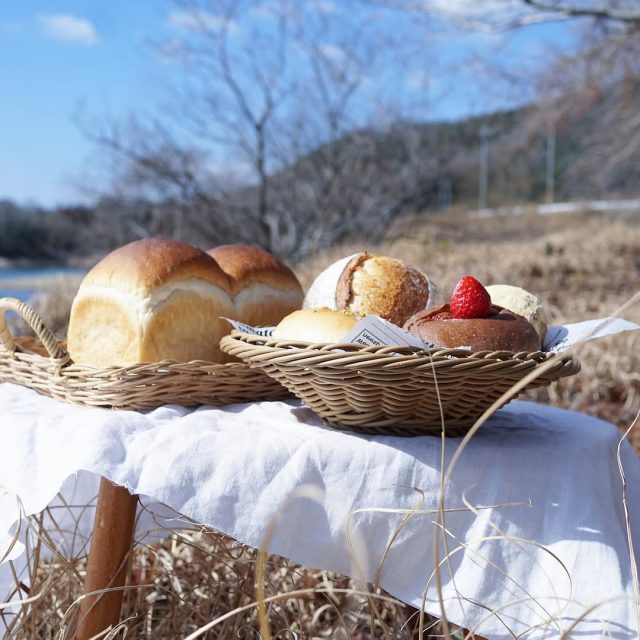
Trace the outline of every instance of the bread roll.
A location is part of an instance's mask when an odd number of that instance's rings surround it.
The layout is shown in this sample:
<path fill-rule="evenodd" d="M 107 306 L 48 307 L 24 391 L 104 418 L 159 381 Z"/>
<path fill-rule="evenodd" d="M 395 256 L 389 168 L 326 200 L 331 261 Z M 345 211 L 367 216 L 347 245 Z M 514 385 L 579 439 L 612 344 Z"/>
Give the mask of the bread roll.
<path fill-rule="evenodd" d="M 441 303 L 442 299 L 435 284 L 422 272 L 399 259 L 362 252 L 338 261 L 327 268 L 314 280 L 305 297 L 303 308 L 327 307 L 331 309 L 346 309 L 358 316 L 363 317 L 369 314 L 377 315 L 401 327 L 409 317 L 418 311 Z"/>
<path fill-rule="evenodd" d="M 72 305 L 68 335 L 68 350 L 74 362 L 100 367 L 166 360 L 185 361 L 199 359 L 217 362 L 224 361 L 225 355 L 219 349 L 219 339 L 229 331 L 229 325 L 221 316 L 234 317 L 229 278 L 207 253 L 188 244 L 174 240 L 154 238 L 136 241 L 113 251 L 97 264 L 84 278 Z"/>
<path fill-rule="evenodd" d="M 304 309 L 293 312 L 281 320 L 273 331 L 273 338 L 295 341 L 299 340 L 315 343 L 340 343 L 353 327 L 357 324 L 358 320 L 349 312 L 334 310 L 325 307 L 317 309 Z"/>
<path fill-rule="evenodd" d="M 538 297 L 522 288 L 516 286 L 503 284 L 490 285 L 485 288 L 490 295 L 492 302 L 526 318 L 535 328 L 542 342 L 544 342 L 547 328 L 547 317 L 541 301 Z"/>
<path fill-rule="evenodd" d="M 216 247 L 208 251 L 229 278 L 235 311 L 234 319 L 253 326 L 273 326 L 289 313 L 301 308 L 304 295 L 303 290 L 295 274 L 286 266 L 271 254 L 255 246 L 240 244 L 230 244 Z"/>
<path fill-rule="evenodd" d="M 406 322 L 404 329 L 428 342 L 447 348 L 468 348 L 472 351 L 494 351 L 531 352 L 540 351 L 541 341 L 533 325 L 521 316 L 499 306 L 492 305 L 490 314 L 485 318 L 462 319 L 453 317 L 447 304 L 431 310 L 419 312 Z"/>

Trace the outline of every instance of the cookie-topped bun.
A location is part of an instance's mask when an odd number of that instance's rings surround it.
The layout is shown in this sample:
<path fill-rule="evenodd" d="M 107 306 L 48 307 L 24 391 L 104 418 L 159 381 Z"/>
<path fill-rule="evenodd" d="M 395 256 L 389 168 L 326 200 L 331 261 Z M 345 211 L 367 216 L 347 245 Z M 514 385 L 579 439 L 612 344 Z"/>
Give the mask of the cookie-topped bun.
<path fill-rule="evenodd" d="M 273 334 L 273 338 L 295 341 L 299 340 L 316 343 L 340 343 L 358 321 L 351 313 L 345 311 L 333 310 L 325 307 L 316 309 L 304 309 L 295 311 L 284 318 L 275 328 Z"/>
<path fill-rule="evenodd" d="M 542 342 L 543 342 L 546 334 L 547 326 L 547 317 L 541 301 L 538 297 L 526 290 L 516 286 L 504 284 L 489 285 L 486 288 L 491 297 L 492 302 L 524 317 L 534 326 Z"/>
<path fill-rule="evenodd" d="M 185 361 L 195 360 L 222 361 L 227 357 L 219 350 L 219 339 L 229 331 L 229 325 L 221 316 L 232 317 L 234 313 L 228 277 L 211 256 L 196 247 L 171 239 L 151 238 L 133 242 L 113 251 L 90 270 L 83 280 L 72 305 L 68 334 L 68 350 L 74 362 L 100 367 L 166 360 Z"/>
<path fill-rule="evenodd" d="M 533 325 L 523 317 L 498 305 L 493 304 L 488 292 L 476 279 L 470 276 L 464 276 L 455 287 L 449 303 L 433 309 L 420 312 L 411 317 L 404 325 L 404 329 L 426 341 L 447 348 L 468 348 L 472 351 L 486 351 L 535 352 L 541 349 L 541 340 Z"/>
<path fill-rule="evenodd" d="M 210 249 L 207 253 L 214 258 L 220 267 L 229 276 L 235 312 L 233 318 L 252 326 L 274 326 L 285 316 L 293 311 L 301 308 L 304 295 L 301 285 L 293 272 L 273 255 L 255 246 L 242 244 L 228 244 Z"/>
<path fill-rule="evenodd" d="M 422 272 L 399 259 L 362 252 L 335 262 L 317 276 L 306 294 L 303 306 L 307 308 L 327 307 L 331 309 L 345 309 L 360 317 L 370 314 L 377 315 L 401 327 L 409 317 L 418 311 L 441 303 L 442 299 L 434 283 Z"/>

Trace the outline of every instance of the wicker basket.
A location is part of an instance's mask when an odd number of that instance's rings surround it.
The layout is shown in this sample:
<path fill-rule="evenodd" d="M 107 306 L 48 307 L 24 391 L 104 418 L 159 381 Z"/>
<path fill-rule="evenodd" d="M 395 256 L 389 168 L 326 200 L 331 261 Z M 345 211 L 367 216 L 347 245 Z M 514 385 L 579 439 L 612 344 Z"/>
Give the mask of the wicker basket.
<path fill-rule="evenodd" d="M 288 342 L 234 331 L 220 341 L 223 350 L 262 370 L 283 384 L 325 420 L 335 426 L 364 433 L 399 435 L 441 435 L 443 418 L 447 436 L 460 436 L 467 432 L 480 415 L 515 384 L 534 371 L 540 374 L 526 386 L 531 387 L 547 385 L 561 377 L 573 375 L 579 371 L 580 363 L 568 354 L 491 352 L 472 353 L 465 349 L 438 349 L 422 350 L 412 347 L 364 347 L 353 344 L 313 344 L 305 342 Z"/>
<path fill-rule="evenodd" d="M 166 404 L 193 406 L 204 404 L 217 405 L 264 400 L 290 399 L 291 394 L 278 382 L 257 369 L 252 369 L 242 362 L 222 364 L 200 361 L 181 363 L 166 361 L 100 369 L 73 363 L 63 343 L 58 341 L 39 316 L 30 306 L 14 298 L 0 298 L 0 382 L 13 382 L 66 402 L 89 406 L 139 410 L 147 410 Z M 37 339 L 28 337 L 14 338 L 8 329 L 5 317 L 5 311 L 13 311 L 23 318 L 37 335 Z"/>

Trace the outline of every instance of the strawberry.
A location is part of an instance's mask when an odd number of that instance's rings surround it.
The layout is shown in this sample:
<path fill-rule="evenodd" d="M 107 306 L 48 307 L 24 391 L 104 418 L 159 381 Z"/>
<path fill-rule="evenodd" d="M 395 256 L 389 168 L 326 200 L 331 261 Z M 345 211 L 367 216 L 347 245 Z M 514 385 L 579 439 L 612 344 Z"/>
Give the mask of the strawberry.
<path fill-rule="evenodd" d="M 454 289 L 450 301 L 450 310 L 453 316 L 460 319 L 481 318 L 489 316 L 491 308 L 491 300 L 490 295 L 481 283 L 471 276 L 467 276 L 462 277 Z"/>

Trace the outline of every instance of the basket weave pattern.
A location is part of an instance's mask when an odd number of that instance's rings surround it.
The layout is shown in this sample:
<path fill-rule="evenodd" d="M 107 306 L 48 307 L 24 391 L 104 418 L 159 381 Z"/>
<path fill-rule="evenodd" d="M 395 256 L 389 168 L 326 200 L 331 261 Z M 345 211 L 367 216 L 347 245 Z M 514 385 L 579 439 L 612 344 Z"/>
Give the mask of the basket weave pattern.
<path fill-rule="evenodd" d="M 268 373 L 304 401 L 321 417 L 332 425 L 365 433 L 397 435 L 441 435 L 443 418 L 447 436 L 457 436 L 465 434 L 481 414 L 516 383 L 536 369 L 540 374 L 527 387 L 536 387 L 547 385 L 560 378 L 578 373 L 580 363 L 568 354 L 491 352 L 472 353 L 462 349 L 438 349 L 422 350 L 411 347 L 362 347 L 358 345 L 316 344 L 278 340 L 233 331 L 221 341 L 221 349 Z"/>
<path fill-rule="evenodd" d="M 167 361 L 101 369 L 73 363 L 63 343 L 59 342 L 34 310 L 26 304 L 14 298 L 0 298 L 0 382 L 13 382 L 30 388 L 59 400 L 81 405 L 136 410 L 149 410 L 165 404 L 192 406 L 204 404 L 215 405 L 290 398 L 290 393 L 281 385 L 258 369 L 252 369 L 242 362 L 222 364 L 200 361 L 181 363 Z M 37 339 L 26 337 L 14 338 L 9 331 L 5 318 L 5 311 L 14 311 L 23 318 L 36 334 Z"/>

